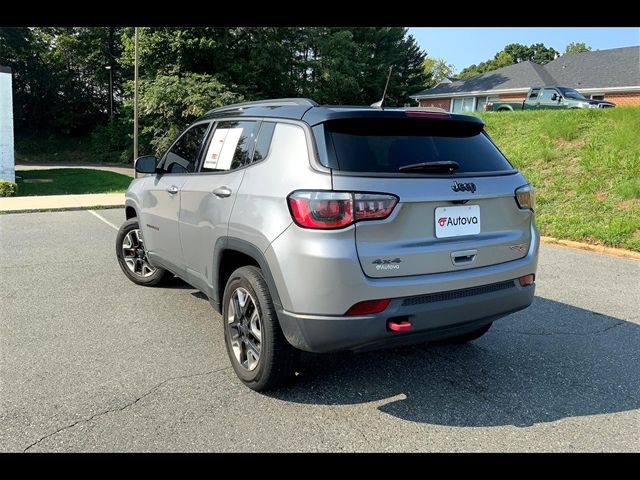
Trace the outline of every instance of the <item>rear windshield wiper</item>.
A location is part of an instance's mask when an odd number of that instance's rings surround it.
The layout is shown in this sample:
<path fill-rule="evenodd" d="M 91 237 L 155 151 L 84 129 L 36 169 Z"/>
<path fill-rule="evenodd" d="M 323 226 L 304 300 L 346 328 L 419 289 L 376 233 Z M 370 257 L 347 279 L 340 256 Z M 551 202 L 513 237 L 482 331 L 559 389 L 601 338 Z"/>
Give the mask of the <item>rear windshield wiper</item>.
<path fill-rule="evenodd" d="M 439 172 L 452 172 L 459 169 L 459 164 L 455 161 L 436 161 L 434 162 L 427 162 L 415 164 L 407 165 L 399 167 L 399 172 L 418 172 L 422 171 Z"/>

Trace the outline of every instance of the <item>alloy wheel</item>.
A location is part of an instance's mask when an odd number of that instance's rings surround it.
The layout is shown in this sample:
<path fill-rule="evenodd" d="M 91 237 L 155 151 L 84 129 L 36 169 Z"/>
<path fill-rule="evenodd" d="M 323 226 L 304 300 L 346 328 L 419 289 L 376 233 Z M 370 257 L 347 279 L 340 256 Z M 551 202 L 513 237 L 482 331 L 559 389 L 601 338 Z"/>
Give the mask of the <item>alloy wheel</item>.
<path fill-rule="evenodd" d="M 144 247 L 144 243 L 142 233 L 139 229 L 131 229 L 125 236 L 122 243 L 122 251 L 123 259 L 128 268 L 134 275 L 145 278 L 154 274 L 156 270 L 148 261 L 147 253 Z"/>
<path fill-rule="evenodd" d="M 230 299 L 227 317 L 231 346 L 237 361 L 242 366 L 249 371 L 253 370 L 257 367 L 260 358 L 262 335 L 262 323 L 256 302 L 252 296 L 246 289 L 239 287 L 232 294 Z"/>

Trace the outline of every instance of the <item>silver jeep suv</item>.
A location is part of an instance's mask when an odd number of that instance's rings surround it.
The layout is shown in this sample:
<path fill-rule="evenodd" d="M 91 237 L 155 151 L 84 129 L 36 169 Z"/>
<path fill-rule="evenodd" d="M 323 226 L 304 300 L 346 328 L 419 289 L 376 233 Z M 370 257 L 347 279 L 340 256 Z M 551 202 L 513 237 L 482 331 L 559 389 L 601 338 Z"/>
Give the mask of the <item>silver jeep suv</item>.
<path fill-rule="evenodd" d="M 533 189 L 491 141 L 480 118 L 421 108 L 411 109 L 323 106 L 307 99 L 283 99 L 239 104 L 213 110 L 196 121 L 178 138 L 160 160 L 148 156 L 137 159 L 136 170 L 147 175 L 132 181 L 126 196 L 126 219 L 117 236 L 116 255 L 125 275 L 138 285 L 156 285 L 172 273 L 206 294 L 214 308 L 222 314 L 226 347 L 234 370 L 245 384 L 255 390 L 274 388 L 293 376 L 299 350 L 323 353 L 446 339 L 465 343 L 486 333 L 494 320 L 529 306 L 534 296 L 539 237 L 534 221 Z"/>

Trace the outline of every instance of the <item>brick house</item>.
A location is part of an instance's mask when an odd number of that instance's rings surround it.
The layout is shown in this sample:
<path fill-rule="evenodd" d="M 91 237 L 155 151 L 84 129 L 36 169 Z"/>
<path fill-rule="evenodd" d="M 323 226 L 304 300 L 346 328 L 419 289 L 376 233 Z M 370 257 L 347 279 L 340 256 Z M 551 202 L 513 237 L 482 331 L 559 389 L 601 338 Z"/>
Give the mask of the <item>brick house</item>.
<path fill-rule="evenodd" d="M 559 57 L 543 66 L 529 61 L 514 64 L 467 79 L 445 79 L 434 87 L 410 96 L 425 107 L 431 106 L 439 107 L 452 112 L 465 112 L 482 110 L 485 102 L 489 100 L 514 101 L 523 100 L 530 87 L 545 86 L 564 86 L 574 88 L 588 98 L 609 100 L 619 105 L 640 105 L 640 46 L 635 46 L 565 55 Z"/>

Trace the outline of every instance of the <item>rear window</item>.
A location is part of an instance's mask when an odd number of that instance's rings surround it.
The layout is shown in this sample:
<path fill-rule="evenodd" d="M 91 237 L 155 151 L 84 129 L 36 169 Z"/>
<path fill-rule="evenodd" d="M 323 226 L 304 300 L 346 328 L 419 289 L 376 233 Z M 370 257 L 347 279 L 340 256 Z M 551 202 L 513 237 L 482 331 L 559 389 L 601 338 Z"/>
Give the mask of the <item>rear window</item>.
<path fill-rule="evenodd" d="M 326 166 L 349 172 L 400 173 L 399 168 L 404 166 L 429 162 L 456 161 L 460 167 L 453 173 L 482 173 L 512 170 L 512 167 L 483 131 L 480 124 L 447 120 L 397 119 L 350 119 L 329 121 L 324 124 L 327 151 Z M 435 173 L 439 175 L 451 175 L 451 173 Z"/>

